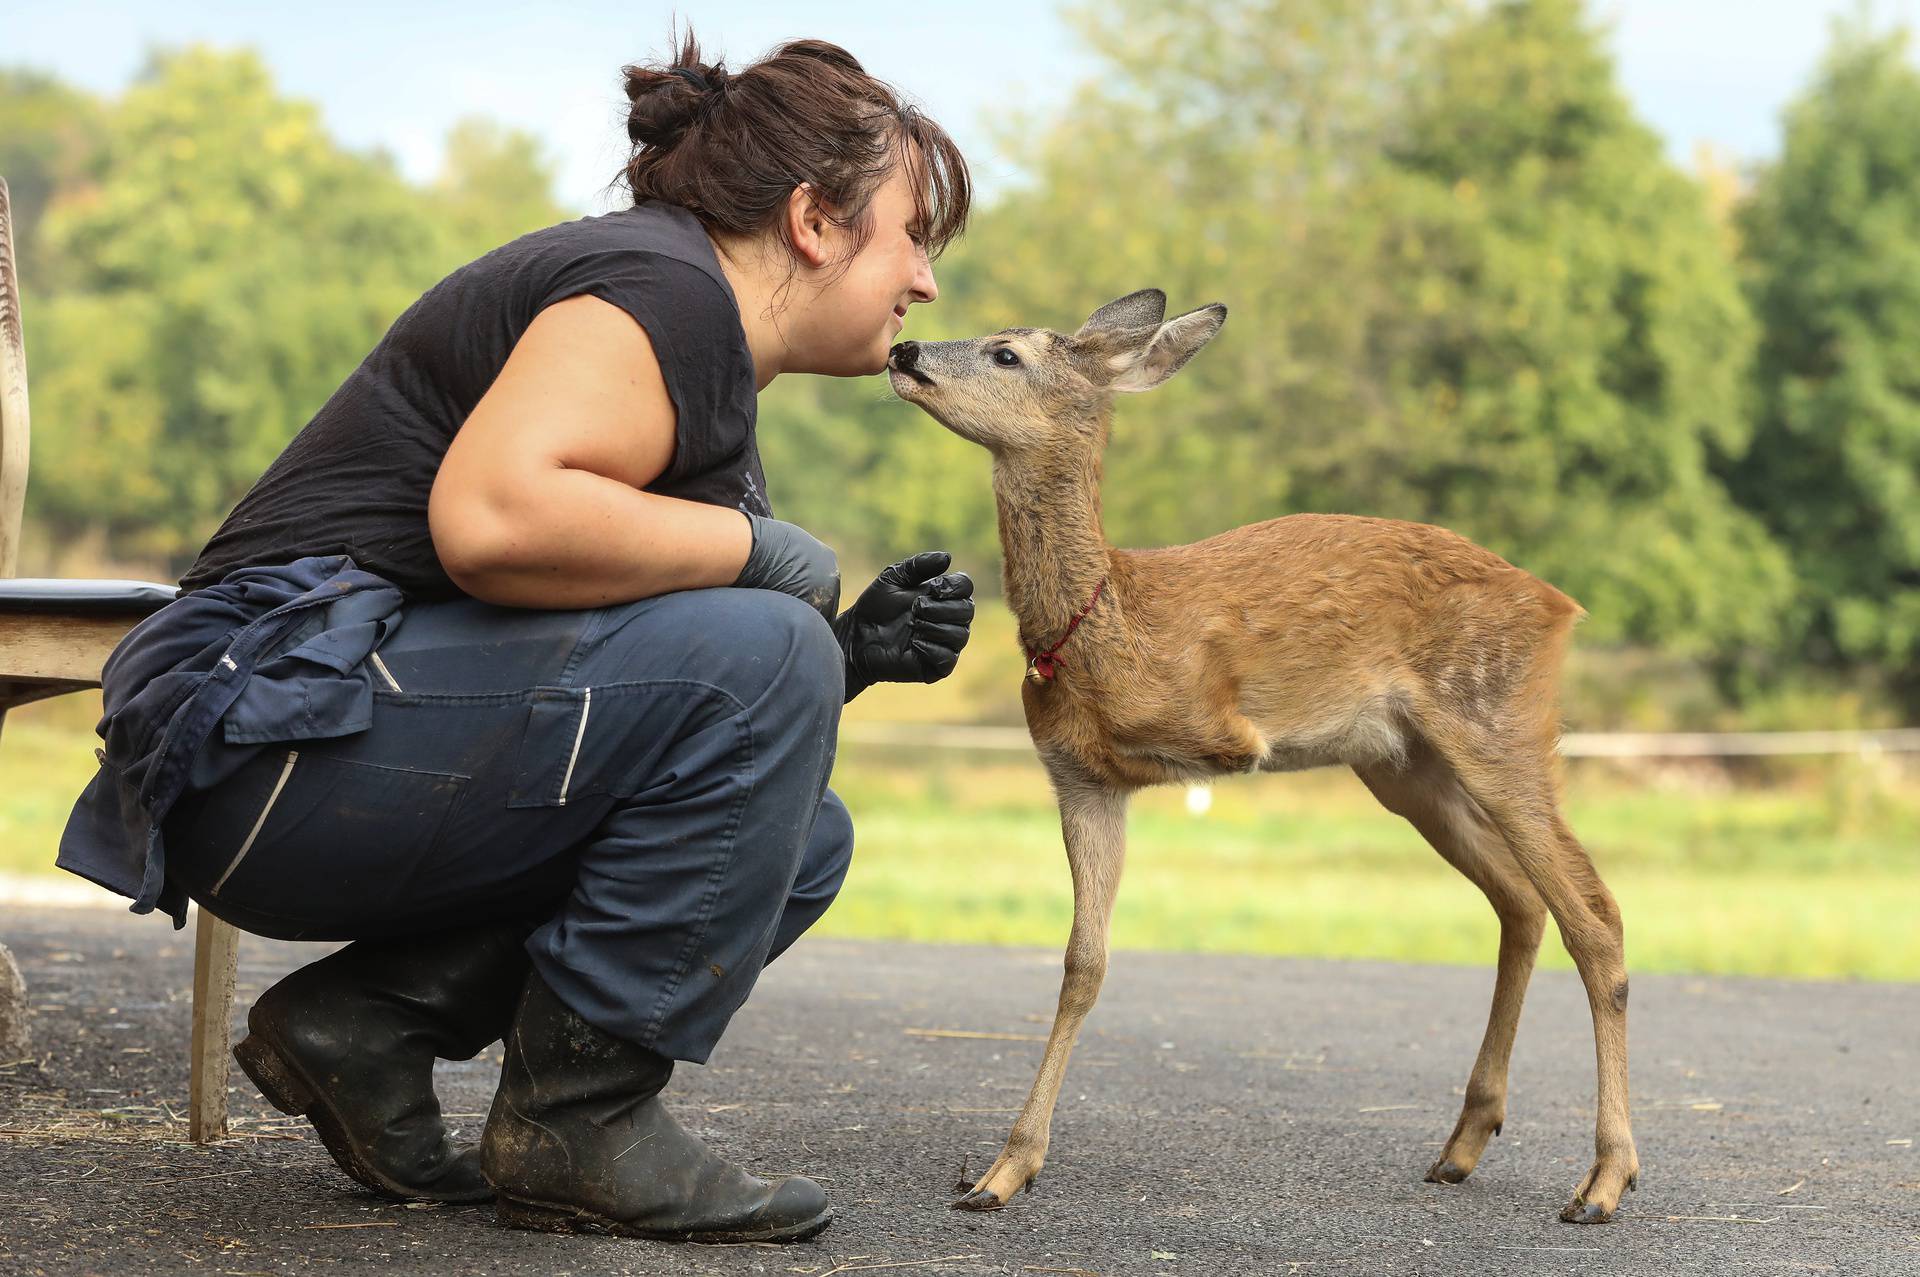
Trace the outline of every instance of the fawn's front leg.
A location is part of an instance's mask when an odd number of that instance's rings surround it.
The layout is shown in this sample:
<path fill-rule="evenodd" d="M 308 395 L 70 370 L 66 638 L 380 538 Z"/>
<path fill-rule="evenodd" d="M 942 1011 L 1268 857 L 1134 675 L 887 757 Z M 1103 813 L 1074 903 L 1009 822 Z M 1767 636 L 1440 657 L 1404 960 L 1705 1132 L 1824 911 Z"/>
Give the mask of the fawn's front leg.
<path fill-rule="evenodd" d="M 958 1209 L 992 1210 L 1002 1206 L 1036 1177 L 1045 1161 L 1052 1112 L 1078 1031 L 1098 997 L 1107 965 L 1109 923 L 1124 860 L 1126 792 L 1103 786 L 1092 779 L 1050 766 L 1061 813 L 1064 839 L 1074 887 L 1075 909 L 1056 1016 L 1036 1079 L 1003 1152 L 967 1194 L 952 1204 Z"/>

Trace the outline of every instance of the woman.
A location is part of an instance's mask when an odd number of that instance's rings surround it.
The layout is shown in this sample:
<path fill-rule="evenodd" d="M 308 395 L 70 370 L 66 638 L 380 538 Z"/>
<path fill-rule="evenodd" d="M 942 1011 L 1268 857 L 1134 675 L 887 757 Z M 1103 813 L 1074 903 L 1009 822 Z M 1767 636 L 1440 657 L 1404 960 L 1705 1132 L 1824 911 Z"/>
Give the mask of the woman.
<path fill-rule="evenodd" d="M 182 597 L 131 634 L 106 669 L 102 768 L 69 821 L 60 863 L 183 919 L 186 899 L 258 935 L 355 941 L 262 993 L 235 1055 L 277 1107 L 307 1114 L 343 1170 L 393 1197 L 497 1201 L 507 1223 L 690 1240 L 785 1240 L 813 1235 L 831 1218 L 820 1186 L 796 1176 L 768 1185 L 717 1157 L 676 1125 L 658 1100 L 676 1058 L 703 1062 L 761 971 L 824 911 L 845 875 L 853 839 L 847 810 L 827 788 L 840 706 L 871 681 L 935 681 L 950 672 L 969 632 L 972 583 L 936 551 L 891 566 L 842 614 L 834 552 L 769 509 L 754 439 L 754 395 L 784 371 L 856 376 L 881 372 L 909 305 L 937 298 L 930 260 L 964 227 L 970 184 L 951 140 L 834 45 L 799 40 L 735 75 L 705 64 L 689 32 L 671 68 L 628 67 L 631 208 L 533 232 L 454 272 L 411 307 L 232 512 L 182 581 Z M 467 1059 L 505 1034 L 507 1062 L 480 1149 L 451 1142 L 431 1087 L 434 1058 Z"/>

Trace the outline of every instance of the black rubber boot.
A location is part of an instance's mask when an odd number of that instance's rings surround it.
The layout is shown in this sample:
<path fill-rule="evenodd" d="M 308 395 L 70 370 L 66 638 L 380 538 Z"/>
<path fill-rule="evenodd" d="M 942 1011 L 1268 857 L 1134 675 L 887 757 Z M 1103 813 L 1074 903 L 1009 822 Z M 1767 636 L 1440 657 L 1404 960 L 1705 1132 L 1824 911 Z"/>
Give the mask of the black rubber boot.
<path fill-rule="evenodd" d="M 672 1060 L 598 1029 L 567 1006 L 533 973 L 508 1036 L 502 1078 L 482 1140 L 482 1166 L 496 1193 L 496 1212 L 503 1223 L 546 1231 L 605 1233 L 670 1241 L 733 1242 L 801 1240 L 820 1232 L 832 1218 L 823 1189 L 812 1180 L 794 1175 L 769 1184 L 716 1156 L 675 1122 L 657 1095 L 672 1072 Z"/>
<path fill-rule="evenodd" d="M 493 927 L 406 940 L 357 942 L 294 972 L 265 991 L 248 1012 L 249 1036 L 234 1047 L 234 1056 L 269 1101 L 286 1114 L 306 1114 L 337 1164 L 354 1179 L 378 1193 L 398 1199 L 480 1203 L 493 1195 L 479 1168 L 477 1145 L 451 1143 L 432 1084 L 434 1060 L 467 1060 L 504 1035 L 528 968 L 523 928 Z"/>

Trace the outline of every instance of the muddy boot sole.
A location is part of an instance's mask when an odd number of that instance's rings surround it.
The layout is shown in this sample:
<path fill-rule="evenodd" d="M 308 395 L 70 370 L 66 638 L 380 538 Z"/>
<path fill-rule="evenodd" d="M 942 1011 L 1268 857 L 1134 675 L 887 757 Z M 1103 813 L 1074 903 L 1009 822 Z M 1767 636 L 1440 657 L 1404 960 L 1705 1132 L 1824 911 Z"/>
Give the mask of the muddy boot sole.
<path fill-rule="evenodd" d="M 548 1232 L 582 1233 L 631 1237 L 658 1241 L 716 1244 L 730 1243 L 802 1241 L 816 1235 L 826 1228 L 834 1216 L 830 1207 L 807 1221 L 775 1227 L 719 1230 L 666 1231 L 636 1227 L 569 1206 L 525 1201 L 501 1193 L 496 1196 L 496 1214 L 501 1223 L 512 1227 Z"/>
<path fill-rule="evenodd" d="M 456 1203 L 481 1203 L 492 1199 L 493 1193 L 485 1188 L 465 1193 L 432 1192 L 401 1185 L 367 1162 L 360 1154 L 342 1122 L 320 1090 L 300 1072 L 296 1064 L 255 1031 L 232 1048 L 235 1059 L 265 1097 L 283 1114 L 307 1117 L 337 1165 L 353 1179 L 380 1195 L 403 1201 L 423 1200 Z"/>

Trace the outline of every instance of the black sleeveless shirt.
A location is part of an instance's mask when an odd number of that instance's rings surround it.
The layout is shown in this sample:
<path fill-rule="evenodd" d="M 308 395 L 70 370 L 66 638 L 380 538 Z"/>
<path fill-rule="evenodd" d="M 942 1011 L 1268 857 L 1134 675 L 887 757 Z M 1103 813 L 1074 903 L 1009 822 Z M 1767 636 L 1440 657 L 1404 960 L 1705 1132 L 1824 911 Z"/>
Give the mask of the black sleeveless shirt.
<path fill-rule="evenodd" d="M 678 205 L 650 202 L 534 231 L 454 271 L 402 313 L 373 350 L 241 499 L 179 583 L 185 591 L 214 584 L 236 568 L 342 553 L 418 598 L 451 598 L 462 594 L 438 563 L 427 521 L 428 496 L 439 465 L 459 427 L 502 369 L 514 344 L 543 307 L 586 293 L 626 310 L 647 331 L 678 418 L 674 459 L 645 490 L 771 516 L 755 435 L 757 401 L 753 367 L 736 300 L 699 221 Z"/>

